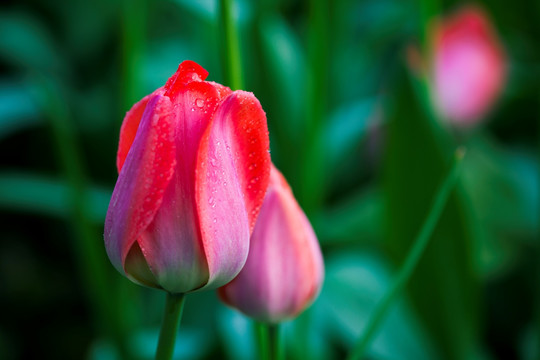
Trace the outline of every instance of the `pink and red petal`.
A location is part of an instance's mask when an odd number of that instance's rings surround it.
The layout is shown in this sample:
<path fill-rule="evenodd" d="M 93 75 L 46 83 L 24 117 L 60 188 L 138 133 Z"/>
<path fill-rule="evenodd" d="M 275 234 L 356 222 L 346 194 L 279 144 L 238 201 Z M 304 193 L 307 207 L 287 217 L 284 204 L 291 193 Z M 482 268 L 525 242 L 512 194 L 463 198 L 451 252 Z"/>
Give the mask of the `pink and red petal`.
<path fill-rule="evenodd" d="M 244 264 L 249 247 L 249 237 L 252 227 L 260 209 L 268 185 L 270 161 L 268 133 L 265 114 L 256 98 L 250 93 L 236 91 L 224 99 L 214 116 L 212 122 L 203 136 L 199 149 L 195 182 L 196 202 L 203 245 L 208 263 L 210 277 L 207 287 L 218 287 L 229 281 L 238 273 Z"/>
<path fill-rule="evenodd" d="M 220 102 L 218 91 L 210 83 L 194 81 L 176 91 L 172 117 L 175 119 L 175 136 L 176 158 L 175 173 L 165 193 L 163 202 L 152 223 L 138 240 L 150 267 L 157 278 L 159 284 L 168 291 L 180 293 L 190 291 L 204 285 L 208 281 L 209 275 L 208 265 L 202 243 L 198 216 L 195 204 L 195 171 L 198 149 L 203 135 L 210 123 L 212 117 Z"/>
<path fill-rule="evenodd" d="M 195 62 L 187 60 L 182 62 L 179 66 L 176 72 L 169 78 L 164 87 L 166 96 L 170 97 L 173 102 L 177 95 L 179 93 L 185 90 L 185 87 L 189 84 L 195 82 L 201 82 L 205 80 L 208 75 L 208 71 Z"/>
<path fill-rule="evenodd" d="M 110 203 L 105 223 L 105 243 L 108 255 L 112 262 L 119 271 L 124 272 L 125 259 L 133 244 L 145 229 L 149 226 L 162 203 L 165 190 L 172 178 L 176 162 L 175 156 L 174 127 L 171 118 L 172 107 L 169 98 L 159 95 L 154 95 L 148 102 L 130 150 L 121 169 Z"/>
<path fill-rule="evenodd" d="M 126 114 L 121 127 L 119 139 L 119 145 L 117 155 L 117 168 L 119 174 L 136 135 L 140 122 L 149 100 L 156 95 L 162 95 L 164 92 L 164 88 L 162 87 L 156 90 L 152 93 L 146 96 L 134 105 L 132 107 Z"/>
<path fill-rule="evenodd" d="M 270 184 L 252 236 L 248 259 L 240 274 L 230 283 L 219 289 L 220 296 L 227 303 L 252 317 L 264 322 L 278 322 L 295 316 L 312 302 L 319 291 L 323 280 L 324 267 L 322 257 L 315 234 L 305 215 L 297 203 L 287 183 L 277 169 L 272 168 Z"/>

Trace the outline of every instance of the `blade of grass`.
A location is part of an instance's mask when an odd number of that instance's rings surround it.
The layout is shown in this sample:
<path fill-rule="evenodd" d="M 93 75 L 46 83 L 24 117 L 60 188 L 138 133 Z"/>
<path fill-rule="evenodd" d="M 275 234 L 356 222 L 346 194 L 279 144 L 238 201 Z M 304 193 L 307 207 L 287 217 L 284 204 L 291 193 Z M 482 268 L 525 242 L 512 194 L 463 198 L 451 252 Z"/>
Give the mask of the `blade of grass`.
<path fill-rule="evenodd" d="M 71 216 L 71 220 L 75 234 L 74 248 L 78 263 L 81 268 L 83 288 L 87 289 L 87 297 L 90 301 L 96 322 L 97 329 L 115 342 L 122 358 L 129 359 L 127 347 L 124 341 L 122 329 L 122 320 L 116 310 L 115 303 L 112 299 L 115 293 L 108 273 L 106 269 L 110 266 L 107 262 L 102 238 L 91 223 L 87 207 L 89 195 L 87 185 L 87 181 L 80 152 L 78 148 L 74 129 L 72 128 L 69 111 L 62 87 L 50 78 L 43 77 L 41 98 L 44 110 L 49 120 L 61 167 L 69 187 L 69 204 Z"/>
<path fill-rule="evenodd" d="M 122 0 L 122 24 L 121 28 L 122 60 L 121 68 L 122 76 L 121 99 L 121 114 L 124 114 L 137 101 L 144 95 L 141 88 L 141 82 L 142 66 L 145 42 L 146 24 L 146 14 L 147 12 L 145 0 Z M 123 119 L 123 115 L 119 119 Z"/>
<path fill-rule="evenodd" d="M 54 216 L 67 219 L 71 216 L 70 188 L 65 180 L 47 177 L 33 173 L 24 173 L 0 172 L 0 208 L 37 213 L 41 215 L 50 216 Z M 88 201 L 86 205 L 88 212 L 89 220 L 94 224 L 103 224 L 105 217 L 112 190 L 95 186 L 88 186 Z"/>
<path fill-rule="evenodd" d="M 459 148 L 455 154 L 453 164 L 446 178 L 437 192 L 430 210 L 402 266 L 390 288 L 386 293 L 375 309 L 370 318 L 361 337 L 353 349 L 348 358 L 349 360 L 360 359 L 366 350 L 392 305 L 407 283 L 414 271 L 419 261 L 422 256 L 453 189 L 458 180 L 462 162 L 465 153 L 463 148 Z"/>
<path fill-rule="evenodd" d="M 268 330 L 269 330 L 266 324 L 261 322 L 257 322 L 253 322 L 254 327 L 255 337 L 257 341 L 257 350 L 260 360 L 270 360 L 269 341 Z"/>
<path fill-rule="evenodd" d="M 233 17 L 232 0 L 220 0 L 220 20 L 221 36 L 223 37 L 221 50 L 222 54 L 222 60 L 224 67 L 225 85 L 227 85 L 233 90 L 238 90 L 243 88 L 243 84 L 241 60 L 240 46 L 238 34 L 235 22 Z"/>
<path fill-rule="evenodd" d="M 309 215 L 313 214 L 322 204 L 324 197 L 325 173 L 329 169 L 325 169 L 321 160 L 323 154 L 321 137 L 327 106 L 328 91 L 329 47 L 329 2 L 325 0 L 310 0 L 309 5 L 308 66 L 306 116 L 305 142 L 303 147 L 304 151 L 304 158 L 302 170 L 302 186 L 299 190 L 300 200 L 304 211 Z"/>

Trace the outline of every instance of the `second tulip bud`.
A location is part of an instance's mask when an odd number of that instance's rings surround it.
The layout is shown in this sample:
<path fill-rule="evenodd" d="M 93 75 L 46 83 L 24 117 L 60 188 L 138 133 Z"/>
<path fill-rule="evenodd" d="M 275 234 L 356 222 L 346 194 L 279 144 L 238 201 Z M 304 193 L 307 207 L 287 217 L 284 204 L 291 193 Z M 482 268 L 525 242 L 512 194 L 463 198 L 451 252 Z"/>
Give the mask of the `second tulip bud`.
<path fill-rule="evenodd" d="M 288 184 L 280 172 L 272 166 L 269 186 L 251 238 L 250 247 L 247 262 L 237 277 L 231 282 L 219 289 L 220 296 L 224 302 L 257 320 L 269 323 L 275 323 L 295 317 L 309 305 L 318 295 L 323 281 L 324 273 L 323 259 L 317 239 L 309 221 L 296 201 Z"/>

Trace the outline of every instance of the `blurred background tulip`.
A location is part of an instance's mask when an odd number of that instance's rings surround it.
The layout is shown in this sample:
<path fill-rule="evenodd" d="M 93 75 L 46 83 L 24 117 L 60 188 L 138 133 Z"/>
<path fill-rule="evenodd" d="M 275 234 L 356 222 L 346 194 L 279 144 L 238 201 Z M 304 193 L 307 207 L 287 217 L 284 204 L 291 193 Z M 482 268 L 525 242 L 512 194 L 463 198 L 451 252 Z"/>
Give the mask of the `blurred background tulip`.
<path fill-rule="evenodd" d="M 406 289 L 391 307 L 365 353 L 369 359 L 533 359 L 540 354 L 540 183 L 539 175 L 540 67 L 540 2 L 479 1 L 472 6 L 456 0 L 293 0 L 261 1 L 231 0 L 231 17 L 237 28 L 242 90 L 254 93 L 267 115 L 272 161 L 283 173 L 313 227 L 324 258 L 325 280 L 317 299 L 297 317 L 281 324 L 287 359 L 343 359 L 355 345 L 374 309 L 384 296 L 409 251 L 458 145 L 468 148 L 459 182 Z M 133 284 L 112 267 L 103 244 L 104 221 L 118 174 L 115 164 L 120 128 L 127 111 L 146 95 L 163 86 L 181 61 L 193 60 L 209 72 L 208 80 L 236 89 L 227 76 L 220 3 L 216 0 L 125 0 L 117 1 L 5 0 L 0 5 L 0 301 L 0 359 L 153 359 L 163 312 L 163 292 Z M 220 302 L 215 291 L 200 291 L 187 297 L 175 357 L 179 359 L 256 359 L 256 344 L 250 318 Z M 407 48 L 416 43 L 415 70 L 406 65 Z M 463 123 L 470 131 L 455 131 Z"/>
<path fill-rule="evenodd" d="M 279 171 L 273 166 L 271 172 L 269 186 L 258 218 L 251 237 L 248 259 L 246 264 L 234 280 L 219 289 L 219 294 L 224 302 L 245 314 L 261 322 L 276 323 L 296 317 L 313 301 L 320 291 L 324 275 L 324 265 L 318 241 L 309 221 L 296 201 L 288 184 Z"/>
<path fill-rule="evenodd" d="M 503 89 L 507 69 L 506 56 L 497 34 L 487 13 L 478 7 L 467 6 L 446 17 L 436 20 L 431 31 L 432 42 L 431 69 L 433 80 L 433 89 L 436 106 L 442 117 L 446 118 L 457 126 L 470 126 L 475 124 L 483 118 L 492 107 Z"/>

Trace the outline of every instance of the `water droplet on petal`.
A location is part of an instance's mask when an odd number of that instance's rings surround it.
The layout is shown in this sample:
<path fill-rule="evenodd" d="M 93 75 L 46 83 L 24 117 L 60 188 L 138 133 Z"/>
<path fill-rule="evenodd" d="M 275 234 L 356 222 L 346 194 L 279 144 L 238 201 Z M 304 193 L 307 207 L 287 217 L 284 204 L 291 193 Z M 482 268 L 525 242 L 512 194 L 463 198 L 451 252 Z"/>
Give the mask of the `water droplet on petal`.
<path fill-rule="evenodd" d="M 197 107 L 202 108 L 204 105 L 204 100 L 202 99 L 197 99 L 196 102 L 195 101 Z"/>

